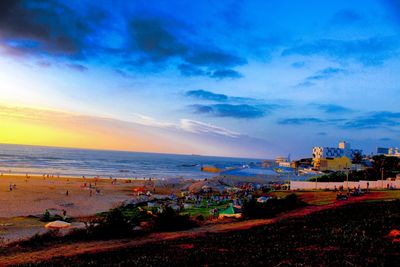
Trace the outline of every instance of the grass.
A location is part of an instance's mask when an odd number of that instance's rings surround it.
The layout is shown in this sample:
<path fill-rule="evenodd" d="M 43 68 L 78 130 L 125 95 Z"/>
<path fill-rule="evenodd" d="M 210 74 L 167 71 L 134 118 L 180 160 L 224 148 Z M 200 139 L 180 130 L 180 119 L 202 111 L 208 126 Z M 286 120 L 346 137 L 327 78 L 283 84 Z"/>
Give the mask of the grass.
<path fill-rule="evenodd" d="M 222 265 L 231 266 L 334 266 L 396 266 L 400 253 L 400 243 L 395 243 L 386 236 L 391 229 L 400 229 L 400 201 L 385 201 L 370 203 L 358 203 L 297 218 L 292 218 L 270 225 L 258 227 L 247 230 L 221 233 L 182 239 L 158 241 L 153 243 L 132 248 L 126 248 L 95 254 L 86 254 L 68 258 L 60 257 L 47 262 L 36 263 L 36 265 L 70 266 L 82 265 L 165 266 L 186 266 L 195 264 L 201 266 L 218 266 Z"/>
<path fill-rule="evenodd" d="M 229 203 L 229 201 L 218 204 L 212 204 L 207 207 L 205 201 L 203 201 L 200 207 L 194 207 L 186 209 L 185 209 L 180 213 L 183 215 L 187 214 L 188 215 L 191 217 L 195 217 L 201 215 L 205 217 L 205 218 L 210 216 L 210 212 L 209 211 L 215 208 L 222 210 L 226 209 Z"/>

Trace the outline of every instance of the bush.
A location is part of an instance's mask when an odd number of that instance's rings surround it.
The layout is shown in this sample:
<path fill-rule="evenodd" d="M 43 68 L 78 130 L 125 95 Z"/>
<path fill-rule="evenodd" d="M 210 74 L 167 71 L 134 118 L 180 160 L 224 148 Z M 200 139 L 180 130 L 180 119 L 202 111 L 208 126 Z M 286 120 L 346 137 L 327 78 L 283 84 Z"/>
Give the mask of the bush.
<path fill-rule="evenodd" d="M 275 216 L 277 213 L 285 211 L 294 209 L 305 205 L 305 203 L 299 200 L 296 194 L 291 194 L 282 199 L 273 198 L 264 203 L 260 203 L 253 199 L 249 201 L 245 201 L 243 205 L 242 212 L 244 218 L 269 218 Z"/>
<path fill-rule="evenodd" d="M 157 213 L 157 217 L 155 219 L 155 230 L 160 231 L 171 231 L 184 230 L 192 228 L 198 225 L 197 224 L 197 223 L 191 220 L 189 216 L 190 215 L 180 215 L 173 209 L 169 207 L 166 207 L 163 212 Z"/>
<path fill-rule="evenodd" d="M 41 246 L 56 239 L 60 238 L 59 231 L 57 230 L 50 230 L 50 231 L 40 234 L 37 233 L 33 236 L 28 239 L 20 241 L 18 244 L 21 247 L 36 247 Z"/>
<path fill-rule="evenodd" d="M 124 216 L 120 208 L 115 208 L 106 213 L 104 217 L 100 220 L 94 226 L 91 230 L 96 234 L 103 237 L 114 237 L 129 236 L 132 232 L 133 227 L 129 220 Z"/>

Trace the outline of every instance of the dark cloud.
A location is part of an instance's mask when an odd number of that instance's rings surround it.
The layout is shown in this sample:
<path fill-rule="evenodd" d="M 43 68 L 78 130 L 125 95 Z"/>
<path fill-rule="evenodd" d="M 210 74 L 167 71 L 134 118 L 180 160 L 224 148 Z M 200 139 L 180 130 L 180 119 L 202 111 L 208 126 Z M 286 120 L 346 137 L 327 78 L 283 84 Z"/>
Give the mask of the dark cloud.
<path fill-rule="evenodd" d="M 354 10 L 350 9 L 343 9 L 335 13 L 335 14 L 332 19 L 332 23 L 335 24 L 352 24 L 357 22 L 361 20 L 362 18 L 362 16 Z"/>
<path fill-rule="evenodd" d="M 306 78 L 306 80 L 310 81 L 317 80 L 327 79 L 330 78 L 335 75 L 343 73 L 347 73 L 347 71 L 343 69 L 339 68 L 338 68 L 329 67 L 319 71 L 315 74 Z"/>
<path fill-rule="evenodd" d="M 209 72 L 205 71 L 200 68 L 196 66 L 190 65 L 192 64 L 188 64 L 182 63 L 184 64 L 179 64 L 177 67 L 181 74 L 185 76 L 209 76 L 210 74 Z"/>
<path fill-rule="evenodd" d="M 243 75 L 236 71 L 231 69 L 223 69 L 221 70 L 217 70 L 212 73 L 210 77 L 219 79 L 230 78 L 235 79 L 243 77 Z"/>
<path fill-rule="evenodd" d="M 206 47 L 190 42 L 191 37 L 195 31 L 186 24 L 164 17 L 152 18 L 154 17 L 136 17 L 129 23 L 130 40 L 130 44 L 129 48 L 133 54 L 134 59 L 130 60 L 135 64 L 129 64 L 136 68 L 143 68 L 143 64 L 155 64 L 158 68 L 162 68 L 162 64 L 174 62 L 178 62 L 177 67 L 181 74 L 187 76 L 203 76 L 217 79 L 232 78 L 241 78 L 242 74 L 230 68 L 248 63 L 245 59 L 216 47 L 210 46 Z"/>
<path fill-rule="evenodd" d="M 209 91 L 203 90 L 199 89 L 201 90 L 195 90 L 187 91 L 185 95 L 191 97 L 203 100 L 208 100 L 220 102 L 225 102 L 228 100 L 228 96 L 223 94 L 217 94 Z"/>
<path fill-rule="evenodd" d="M 296 125 L 313 124 L 320 124 L 325 123 L 325 121 L 318 118 L 310 117 L 308 118 L 292 118 L 282 119 L 278 121 L 278 124 L 285 125 Z"/>
<path fill-rule="evenodd" d="M 334 104 L 312 104 L 312 105 L 317 107 L 320 110 L 326 113 L 347 113 L 352 112 L 352 110 L 343 106 Z"/>
<path fill-rule="evenodd" d="M 400 126 L 400 113 L 396 112 L 380 111 L 382 112 L 374 112 L 354 119 L 347 122 L 343 125 L 344 128 L 357 129 L 366 129 L 387 128 L 396 127 Z"/>
<path fill-rule="evenodd" d="M 141 3 L 136 6 L 126 4 L 127 12 L 116 13 L 109 11 L 108 4 L 102 3 L 80 5 L 76 2 L 70 1 L 49 0 L 45 1 L 25 0 L 5 0 L 0 2 L 0 43 L 3 47 L 2 52 L 12 55 L 27 55 L 42 58 L 48 57 L 56 60 L 61 59 L 74 65 L 76 60 L 87 62 L 92 59 L 108 60 L 109 64 L 125 72 L 138 71 L 160 72 L 166 69 L 175 68 L 186 76 L 202 76 L 214 79 L 238 78 L 243 76 L 233 68 L 247 63 L 245 59 L 233 52 L 199 38 L 198 33 L 194 27 L 180 21 L 165 13 L 161 14 L 154 10 L 150 11 L 143 11 Z M 125 6 L 117 3 L 116 8 Z"/>
<path fill-rule="evenodd" d="M 206 105 L 202 105 L 196 104 L 198 105 L 191 105 L 190 107 L 195 113 L 204 114 L 217 117 L 228 117 L 240 119 L 250 119 L 259 118 L 264 116 L 276 107 L 266 105 L 260 106 L 241 104 L 236 105 L 230 104 L 222 104 Z"/>
<path fill-rule="evenodd" d="M 336 75 L 342 74 L 346 74 L 347 72 L 346 70 L 339 68 L 328 67 L 317 72 L 313 75 L 309 76 L 304 80 L 298 84 L 297 85 L 296 87 L 309 87 L 314 86 L 317 81 L 331 78 Z"/>
<path fill-rule="evenodd" d="M 397 25 L 400 25 L 400 1 L 396 0 L 380 0 L 383 2 L 387 9 L 390 16 Z"/>
<path fill-rule="evenodd" d="M 212 50 L 209 48 L 198 48 L 191 51 L 190 54 L 185 57 L 185 61 L 190 64 L 199 66 L 216 67 L 230 67 L 235 66 L 242 65 L 247 63 L 245 59 L 229 53 L 220 50 L 216 48 Z"/>
<path fill-rule="evenodd" d="M 169 24 L 176 25 L 168 21 L 161 21 L 157 19 L 142 18 L 136 17 L 129 23 L 130 41 L 130 49 L 141 52 L 141 56 L 145 57 L 146 61 L 156 62 L 165 61 L 173 57 L 185 55 L 188 49 L 184 44 L 179 41 L 178 37 L 174 33 L 167 29 Z M 177 25 L 175 29 L 179 28 L 180 29 L 185 28 L 181 25 Z"/>
<path fill-rule="evenodd" d="M 304 81 L 296 85 L 296 87 L 313 87 L 311 86 L 317 85 L 313 82 L 312 82 L 305 80 L 307 81 Z"/>
<path fill-rule="evenodd" d="M 80 64 L 66 64 L 66 67 L 71 68 L 69 69 L 75 70 L 80 72 L 84 72 L 88 70 L 88 68 Z"/>
<path fill-rule="evenodd" d="M 392 139 L 388 137 L 383 137 L 385 138 L 380 138 L 379 141 L 387 142 L 388 141 L 392 141 Z"/>
<path fill-rule="evenodd" d="M 310 43 L 305 43 L 288 48 L 282 52 L 282 56 L 293 55 L 299 55 L 310 56 L 314 55 L 325 56 L 340 61 L 354 60 L 367 66 L 370 65 L 380 65 L 386 60 L 396 55 L 398 55 L 400 42 L 398 36 L 390 36 L 386 37 L 376 37 L 367 39 L 349 40 L 343 40 L 323 39 Z"/>
<path fill-rule="evenodd" d="M 179 64 L 177 67 L 180 71 L 182 75 L 187 76 L 203 76 L 218 79 L 224 79 L 228 78 L 233 79 L 237 79 L 242 77 L 244 76 L 240 73 L 234 70 L 230 69 L 224 69 L 212 71 L 205 70 L 204 68 L 189 64 Z"/>
<path fill-rule="evenodd" d="M 231 96 L 223 94 L 219 94 L 209 91 L 201 89 L 197 90 L 192 90 L 185 92 L 185 96 L 194 98 L 200 100 L 212 101 L 217 102 L 228 102 L 234 104 L 246 104 L 250 105 L 263 106 L 267 107 L 267 109 L 274 109 L 282 107 L 282 104 L 277 105 L 279 104 L 270 103 L 264 100 L 248 97 L 243 97 Z"/>
<path fill-rule="evenodd" d="M 305 66 L 305 62 L 303 61 L 297 61 L 299 62 L 295 62 L 290 65 L 294 68 L 301 68 Z"/>
<path fill-rule="evenodd" d="M 82 51 L 84 45 L 85 37 L 92 32 L 93 28 L 91 24 L 93 21 L 87 19 L 87 14 L 82 16 L 79 15 L 66 5 L 57 1 L 39 1 L 7 0 L 1 1 L 0 12 L 0 40 L 8 49 L 8 53 L 21 53 L 39 55 L 47 54 L 59 56 L 78 56 Z"/>

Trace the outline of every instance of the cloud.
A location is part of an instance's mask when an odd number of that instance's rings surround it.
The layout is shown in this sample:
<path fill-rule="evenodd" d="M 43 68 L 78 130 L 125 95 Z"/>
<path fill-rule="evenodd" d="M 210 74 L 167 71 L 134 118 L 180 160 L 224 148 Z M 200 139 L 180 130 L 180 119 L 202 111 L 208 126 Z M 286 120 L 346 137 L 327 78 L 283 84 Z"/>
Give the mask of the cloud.
<path fill-rule="evenodd" d="M 223 79 L 227 78 L 236 79 L 241 78 L 244 76 L 242 74 L 234 70 L 230 69 L 224 69 L 210 70 L 212 71 L 200 67 L 189 64 L 188 64 L 182 63 L 184 64 L 179 64 L 177 67 L 180 71 L 182 75 L 187 76 L 203 76 L 218 79 Z"/>
<path fill-rule="evenodd" d="M 347 71 L 343 69 L 339 68 L 338 68 L 329 67 L 319 71 L 315 74 L 306 78 L 306 80 L 311 81 L 326 79 L 333 77 L 334 75 L 347 73 Z"/>
<path fill-rule="evenodd" d="M 317 135 L 321 136 L 325 136 L 328 134 L 325 132 L 318 132 Z"/>
<path fill-rule="evenodd" d="M 269 112 L 276 108 L 274 105 L 255 105 L 239 104 L 235 105 L 231 104 L 222 104 L 204 105 L 196 104 L 189 106 L 193 112 L 200 114 L 204 114 L 217 117 L 228 117 L 240 119 L 252 119 L 259 118 L 265 116 Z"/>
<path fill-rule="evenodd" d="M 145 57 L 145 61 L 156 62 L 165 61 L 172 57 L 184 55 L 187 53 L 188 48 L 183 43 L 179 41 L 178 37 L 174 35 L 175 34 L 166 28 L 173 27 L 170 25 L 175 25 L 174 29 L 184 29 L 183 25 L 174 23 L 168 20 L 161 21 L 161 20 L 153 18 L 144 18 L 136 17 L 129 22 L 130 44 L 130 50 L 139 51 L 141 57 Z"/>
<path fill-rule="evenodd" d="M 315 82 L 311 82 L 306 80 L 307 81 L 300 82 L 300 83 L 295 86 L 297 87 L 311 87 L 317 84 L 313 83 Z"/>
<path fill-rule="evenodd" d="M 224 66 L 229 67 L 241 65 L 248 63 L 246 60 L 240 57 L 228 53 L 216 48 L 213 49 L 209 48 L 195 48 L 194 50 L 190 51 L 190 53 L 185 57 L 185 61 L 190 64 L 198 66 L 202 66 L 222 67 Z"/>
<path fill-rule="evenodd" d="M 278 124 L 285 125 L 297 125 L 314 124 L 320 124 L 325 123 L 325 121 L 318 118 L 310 117 L 308 118 L 292 118 L 282 119 L 278 121 Z"/>
<path fill-rule="evenodd" d="M 303 61 L 297 61 L 299 62 L 295 62 L 290 65 L 294 68 L 303 68 L 305 66 L 305 62 Z"/>
<path fill-rule="evenodd" d="M 175 129 L 179 127 L 176 124 L 168 122 L 159 121 L 151 117 L 140 114 L 135 114 L 137 118 L 135 121 L 135 122 L 143 125 L 155 127 L 160 128 L 164 128 Z"/>
<path fill-rule="evenodd" d="M 220 79 L 228 78 L 235 79 L 242 78 L 243 76 L 242 74 L 234 70 L 230 69 L 220 69 L 222 70 L 217 70 L 213 72 L 210 76 L 210 77 Z"/>
<path fill-rule="evenodd" d="M 282 106 L 277 104 L 267 103 L 265 100 L 248 97 L 243 97 L 231 96 L 223 94 L 219 94 L 209 91 L 201 89 L 197 89 L 199 90 L 192 90 L 185 92 L 185 96 L 194 98 L 199 100 L 203 100 L 219 102 L 227 102 L 239 104 L 264 105 L 270 109 L 278 108 Z"/>
<path fill-rule="evenodd" d="M 71 68 L 69 69 L 75 70 L 80 72 L 84 72 L 88 70 L 88 68 L 80 64 L 66 64 L 66 67 Z"/>
<path fill-rule="evenodd" d="M 154 67 L 162 68 L 165 63 L 174 64 L 183 76 L 204 76 L 215 79 L 234 78 L 241 78 L 242 74 L 230 68 L 248 63 L 241 57 L 217 47 L 210 45 L 204 46 L 200 42 L 192 43 L 191 38 L 195 30 L 182 22 L 166 17 L 136 16 L 129 24 L 130 42 L 129 49 L 133 54 L 129 55 L 134 58 L 128 61 L 133 68 L 143 68 L 143 65 L 153 64 Z"/>
<path fill-rule="evenodd" d="M 386 7 L 390 16 L 394 21 L 396 24 L 400 25 L 400 2 L 397 0 L 382 0 L 382 1 Z"/>
<path fill-rule="evenodd" d="M 208 72 L 196 66 L 194 66 L 190 64 L 182 63 L 177 66 L 178 70 L 180 71 L 182 75 L 187 76 L 209 76 L 210 74 L 210 72 Z"/>
<path fill-rule="evenodd" d="M 192 97 L 203 100 L 208 100 L 220 102 L 225 102 L 228 100 L 228 96 L 223 94 L 217 94 L 209 91 L 203 90 L 199 89 L 201 90 L 195 90 L 187 91 L 185 95 L 191 97 Z"/>
<path fill-rule="evenodd" d="M 8 53 L 18 53 L 40 55 L 44 55 L 48 54 L 56 56 L 77 56 L 81 54 L 86 36 L 93 32 L 92 21 L 89 14 L 80 15 L 68 6 L 58 1 L 40 1 L 6 0 L 1 2 L 0 7 L 0 40 L 8 49 Z"/>
<path fill-rule="evenodd" d="M 241 136 L 241 134 L 221 127 L 206 123 L 189 119 L 180 119 L 178 123 L 174 123 L 162 121 L 156 119 L 151 117 L 140 114 L 135 114 L 136 116 L 135 123 L 138 123 L 142 125 L 159 128 L 174 130 L 180 131 L 181 130 L 192 133 L 199 134 L 209 134 L 220 135 L 232 138 L 237 138 Z"/>
<path fill-rule="evenodd" d="M 310 104 L 314 106 L 315 106 L 320 110 L 326 113 L 347 113 L 352 112 L 352 110 L 343 106 L 334 104 Z"/>
<path fill-rule="evenodd" d="M 379 111 L 381 112 L 373 112 L 364 116 L 359 117 L 354 119 L 347 122 L 343 125 L 344 128 L 355 129 L 366 129 L 387 128 L 396 127 L 400 126 L 400 112 Z"/>
<path fill-rule="evenodd" d="M 328 79 L 340 74 L 346 74 L 347 72 L 346 70 L 339 68 L 328 67 L 317 72 L 313 75 L 309 76 L 303 81 L 296 85 L 296 87 L 310 87 L 315 85 L 317 81 Z"/>
<path fill-rule="evenodd" d="M 203 76 L 212 79 L 235 79 L 243 77 L 234 67 L 246 64 L 246 60 L 234 51 L 229 51 L 222 45 L 212 44 L 199 35 L 195 27 L 177 19 L 177 16 L 155 10 L 148 10 L 148 4 L 139 3 L 135 5 L 123 4 L 115 6 L 127 9 L 119 13 L 110 11 L 107 3 L 101 3 L 81 5 L 75 2 L 52 0 L 45 1 L 23 0 L 5 0 L 0 2 L 0 43 L 3 53 L 9 56 L 30 56 L 40 58 L 51 58 L 55 61 L 66 61 L 61 64 L 76 64 L 75 60 L 84 61 L 88 64 L 92 61 L 105 62 L 112 68 L 125 72 L 160 72 L 166 69 L 175 69 L 185 76 Z"/>
<path fill-rule="evenodd" d="M 311 55 L 324 56 L 339 61 L 343 61 L 354 60 L 366 66 L 377 65 L 381 65 L 386 60 L 394 56 L 398 55 L 400 42 L 398 36 L 388 36 L 384 37 L 374 37 L 366 39 L 346 40 L 323 39 L 313 42 L 296 45 L 283 51 L 282 56 L 294 55 L 313 56 Z"/>
<path fill-rule="evenodd" d="M 180 122 L 181 129 L 182 129 L 189 132 L 200 134 L 206 133 L 207 134 L 211 133 L 212 134 L 216 134 L 225 136 L 233 138 L 237 138 L 241 136 L 239 133 L 228 130 L 224 128 L 201 122 L 188 119 L 181 119 Z"/>
<path fill-rule="evenodd" d="M 352 24 L 357 22 L 361 20 L 362 18 L 362 16 L 354 10 L 352 9 L 343 9 L 336 12 L 331 21 L 333 25 L 334 24 L 336 25 L 347 24 Z"/>
<path fill-rule="evenodd" d="M 388 142 L 386 141 L 391 141 L 394 139 L 387 137 L 382 137 L 384 138 L 380 138 L 379 141 Z"/>

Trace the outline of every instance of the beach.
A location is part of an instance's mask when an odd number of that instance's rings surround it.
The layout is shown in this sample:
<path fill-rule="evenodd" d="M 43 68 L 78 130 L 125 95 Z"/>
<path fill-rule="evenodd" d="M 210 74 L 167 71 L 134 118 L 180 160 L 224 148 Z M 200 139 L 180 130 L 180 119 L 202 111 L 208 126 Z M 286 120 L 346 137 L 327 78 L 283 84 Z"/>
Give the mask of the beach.
<path fill-rule="evenodd" d="M 132 189 L 153 183 L 156 188 L 157 192 L 165 194 L 173 192 L 176 187 L 171 183 L 164 181 L 135 180 L 119 179 L 105 179 L 66 177 L 60 177 L 6 174 L 1 174 L 0 179 L 0 239 L 6 242 L 28 237 L 38 233 L 43 233 L 45 222 L 41 222 L 39 218 L 47 210 L 52 214 L 62 215 L 65 210 L 67 216 L 75 218 L 89 216 L 101 212 L 107 211 L 112 208 L 119 206 L 123 202 L 134 198 L 136 196 Z M 80 226 L 73 222 L 73 226 Z"/>
<path fill-rule="evenodd" d="M 120 180 L 112 184 L 110 179 L 98 179 L 63 177 L 62 178 L 52 177 L 16 175 L 7 175 L 3 174 L 0 178 L 0 217 L 37 216 L 43 214 L 46 209 L 57 211 L 65 210 L 69 216 L 84 216 L 107 210 L 127 199 L 132 195 L 132 189 L 133 185 L 141 185 L 144 181 L 133 181 L 133 183 L 126 183 Z M 96 193 L 95 186 L 100 192 Z M 92 186 L 92 191 L 88 186 Z M 10 192 L 10 183 L 12 189 Z"/>

